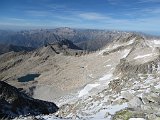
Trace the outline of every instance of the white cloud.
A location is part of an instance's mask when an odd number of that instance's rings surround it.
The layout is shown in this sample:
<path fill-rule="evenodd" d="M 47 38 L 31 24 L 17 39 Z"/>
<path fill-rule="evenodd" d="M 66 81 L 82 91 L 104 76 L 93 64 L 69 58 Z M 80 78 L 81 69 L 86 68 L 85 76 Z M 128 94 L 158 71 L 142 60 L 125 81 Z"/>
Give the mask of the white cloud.
<path fill-rule="evenodd" d="M 146 3 L 150 2 L 159 3 L 160 1 L 160 0 L 139 0 L 139 3 Z"/>
<path fill-rule="evenodd" d="M 102 14 L 91 12 L 86 12 L 88 13 L 83 13 L 79 14 L 79 18 L 80 17 L 84 19 L 93 20 L 104 20 L 110 18 Z"/>
<path fill-rule="evenodd" d="M 52 15 L 53 14 L 49 11 L 43 11 L 33 10 L 29 10 L 25 12 L 28 14 L 26 15 L 32 16 L 36 16 L 43 17 Z"/>
<path fill-rule="evenodd" d="M 108 3 L 112 5 L 116 5 L 120 2 L 122 1 L 112 0 L 108 0 Z"/>
<path fill-rule="evenodd" d="M 145 8 L 147 9 L 143 9 L 140 11 L 150 14 L 159 14 L 160 12 L 160 8 Z"/>

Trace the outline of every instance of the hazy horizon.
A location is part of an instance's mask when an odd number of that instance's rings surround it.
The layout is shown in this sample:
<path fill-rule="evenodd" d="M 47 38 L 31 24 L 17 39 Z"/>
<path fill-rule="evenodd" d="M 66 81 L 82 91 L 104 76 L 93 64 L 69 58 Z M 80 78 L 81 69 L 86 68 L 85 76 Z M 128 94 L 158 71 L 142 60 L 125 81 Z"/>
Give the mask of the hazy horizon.
<path fill-rule="evenodd" d="M 160 0 L 129 0 L 131 1 L 123 0 L 100 0 L 102 1 L 97 0 L 87 1 L 83 0 L 79 1 L 71 0 L 65 1 L 67 0 L 24 0 L 26 1 L 18 0 L 0 0 L 0 25 L 1 29 L 21 30 L 22 29 L 50 29 L 60 27 L 82 28 L 87 29 L 100 29 L 111 30 L 130 31 L 134 31 L 148 33 L 154 35 L 160 35 L 160 7 L 159 9 L 160 4 Z"/>
<path fill-rule="evenodd" d="M 115 31 L 130 32 L 136 32 L 145 34 L 150 35 L 156 36 L 160 36 L 160 33 L 155 31 L 138 31 L 126 30 L 112 29 L 107 29 L 93 28 L 82 28 L 72 27 L 64 26 L 54 27 L 54 26 L 49 28 L 41 27 L 24 27 L 23 26 L 16 28 L 12 28 L 8 27 L 1 29 L 0 27 L 0 30 L 17 31 L 21 31 L 30 30 L 36 30 L 45 29 L 43 30 L 47 29 L 51 30 L 49 29 L 63 28 L 68 27 L 66 28 L 77 29 L 83 29 L 98 30 L 102 30 L 111 31 Z"/>

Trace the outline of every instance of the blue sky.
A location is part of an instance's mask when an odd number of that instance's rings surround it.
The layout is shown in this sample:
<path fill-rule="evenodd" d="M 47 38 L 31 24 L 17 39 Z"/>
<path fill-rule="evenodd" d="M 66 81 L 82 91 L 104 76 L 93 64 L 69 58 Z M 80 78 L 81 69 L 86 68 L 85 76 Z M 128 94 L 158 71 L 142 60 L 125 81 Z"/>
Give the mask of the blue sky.
<path fill-rule="evenodd" d="M 135 31 L 149 32 L 156 33 L 160 33 L 160 0 L 0 0 L 0 23 L 1 29 L 14 29 L 37 28 L 47 28 L 62 27 L 85 28 L 108 29 L 124 30 Z"/>

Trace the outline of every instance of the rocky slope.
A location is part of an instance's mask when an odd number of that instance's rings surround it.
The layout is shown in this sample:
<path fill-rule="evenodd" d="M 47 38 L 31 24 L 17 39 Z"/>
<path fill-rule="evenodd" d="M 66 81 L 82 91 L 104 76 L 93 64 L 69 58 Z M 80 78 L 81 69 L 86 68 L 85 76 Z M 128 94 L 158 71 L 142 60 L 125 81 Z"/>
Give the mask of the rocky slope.
<path fill-rule="evenodd" d="M 5 81 L 19 88 L 23 88 L 28 93 L 35 98 L 50 101 L 55 101 L 60 108 L 56 115 L 64 119 L 89 119 L 128 120 L 135 120 L 139 118 L 141 120 L 158 120 L 160 116 L 159 111 L 160 101 L 159 97 L 160 93 L 159 71 L 160 51 L 159 52 L 160 44 L 159 40 L 150 40 L 140 35 L 129 33 L 125 33 L 125 35 L 117 38 L 108 44 L 101 50 L 89 54 L 75 55 L 70 54 L 66 56 L 63 51 L 65 47 L 61 47 L 60 52 L 55 52 L 51 47 L 55 48 L 55 45 L 50 45 L 29 53 L 9 53 L 0 56 L 2 71 L 0 75 L 3 81 Z M 38 74 L 39 76 L 34 78 L 30 81 L 22 82 L 18 82 L 18 79 L 26 77 L 31 74 Z M 52 114 L 48 116 L 40 116 L 41 119 L 56 119 Z"/>
<path fill-rule="evenodd" d="M 159 95 L 160 86 L 159 79 L 159 56 L 160 54 L 159 49 L 160 45 L 158 40 L 146 40 L 142 37 L 138 36 L 130 37 L 132 38 L 122 41 L 116 41 L 112 44 L 108 45 L 104 50 L 99 52 L 98 56 L 106 57 L 105 67 L 110 67 L 110 70 L 106 74 L 95 81 L 87 85 L 79 92 L 79 96 L 78 100 L 73 101 L 69 104 L 63 105 L 58 113 L 59 116 L 66 118 L 89 119 L 105 119 L 122 120 L 135 119 L 152 120 L 152 119 L 156 120 L 160 119 L 159 113 L 160 113 L 159 107 L 160 105 L 159 100 L 160 102 Z M 120 56 L 110 57 L 117 54 L 121 54 Z M 115 58 L 118 60 L 115 66 Z M 107 62 L 107 58 L 109 61 L 111 62 Z"/>
<path fill-rule="evenodd" d="M 3 118 L 7 117 L 8 118 L 13 118 L 22 115 L 35 115 L 44 114 L 55 113 L 58 109 L 58 107 L 53 103 L 40 100 L 29 97 L 23 93 L 19 92 L 19 90 L 12 86 L 4 82 L 0 81 L 0 119 Z"/>
<path fill-rule="evenodd" d="M 56 98 L 56 96 L 59 96 L 59 92 L 65 94 L 65 89 L 63 89 L 64 84 L 61 84 L 67 79 L 72 78 L 71 80 L 75 82 L 73 78 L 74 77 L 75 79 L 77 75 L 73 76 L 73 72 L 66 74 L 66 69 L 71 70 L 73 66 L 74 67 L 77 67 L 76 65 L 72 64 L 72 61 L 70 61 L 70 58 L 74 58 L 77 59 L 82 55 L 86 54 L 85 52 L 81 50 L 71 42 L 67 40 L 63 40 L 65 41 L 56 42 L 52 44 L 49 44 L 34 51 L 30 52 L 11 52 L 4 54 L 0 56 L 0 78 L 2 81 L 6 81 L 16 87 L 25 89 L 23 90 L 29 95 L 33 95 L 33 89 L 35 89 L 34 96 L 37 98 L 43 98 L 41 97 L 47 98 L 42 94 L 40 94 L 42 90 L 43 93 L 48 90 L 49 94 L 47 93 L 48 97 L 48 100 L 52 100 L 51 99 Z M 69 82 L 64 83 L 69 87 Z M 81 68 L 78 66 L 78 68 L 80 68 L 77 72 L 79 72 Z M 66 65 L 67 67 L 69 62 L 69 67 L 65 68 Z M 20 80 L 23 81 L 27 81 L 25 82 L 19 82 Z M 52 92 L 55 91 L 54 93 Z"/>

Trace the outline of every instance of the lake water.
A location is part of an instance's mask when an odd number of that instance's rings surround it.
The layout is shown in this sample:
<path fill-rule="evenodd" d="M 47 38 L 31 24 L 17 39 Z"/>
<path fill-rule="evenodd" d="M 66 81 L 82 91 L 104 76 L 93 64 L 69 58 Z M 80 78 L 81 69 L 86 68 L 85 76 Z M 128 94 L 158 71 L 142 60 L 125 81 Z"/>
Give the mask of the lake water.
<path fill-rule="evenodd" d="M 24 76 L 23 76 L 19 78 L 18 77 L 18 82 L 25 82 L 34 81 L 35 79 L 36 78 L 40 76 L 40 74 L 28 74 Z"/>

